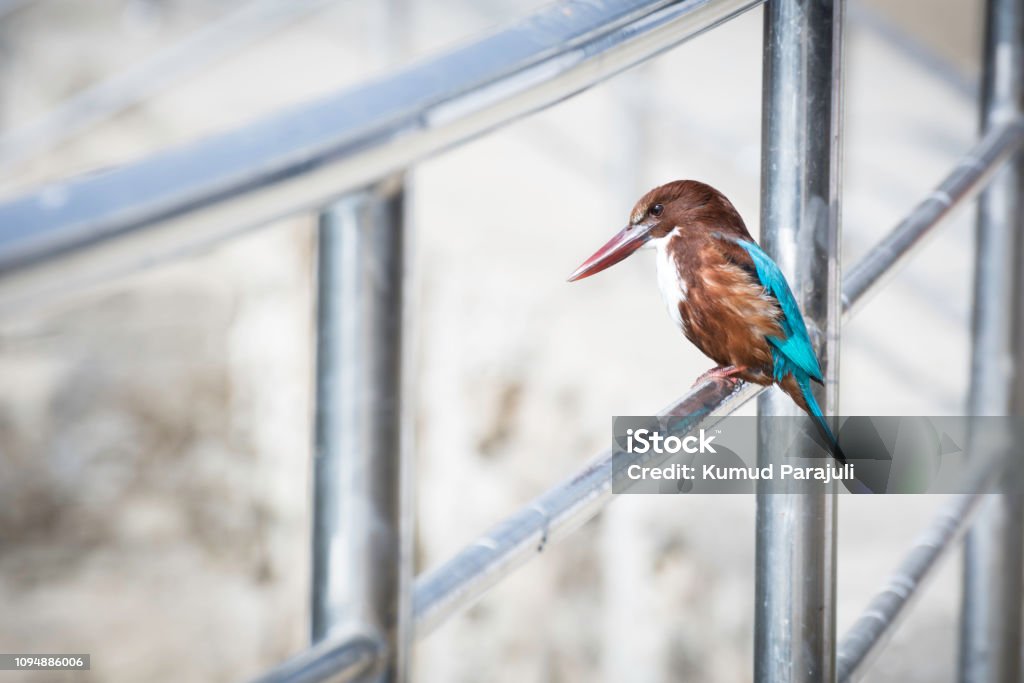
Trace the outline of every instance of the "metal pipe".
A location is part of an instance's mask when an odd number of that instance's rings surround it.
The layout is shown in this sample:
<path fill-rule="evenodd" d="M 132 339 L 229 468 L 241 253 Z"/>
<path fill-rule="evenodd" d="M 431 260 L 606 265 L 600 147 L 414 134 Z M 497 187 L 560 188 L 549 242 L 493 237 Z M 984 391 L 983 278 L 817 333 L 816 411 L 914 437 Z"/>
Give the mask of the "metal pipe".
<path fill-rule="evenodd" d="M 425 636 L 451 615 L 473 601 L 507 574 L 544 550 L 549 544 L 566 536 L 595 515 L 612 497 L 613 481 L 611 453 L 606 450 L 578 473 L 541 496 L 496 526 L 449 561 L 417 579 L 414 600 L 417 638 Z M 658 414 L 688 417 L 689 422 L 680 422 L 677 429 L 688 430 L 708 425 L 729 414 L 758 393 L 762 387 L 754 385 L 733 386 L 721 381 L 707 381 L 662 410 Z"/>
<path fill-rule="evenodd" d="M 289 683 L 346 683 L 365 680 L 376 668 L 381 658 L 380 644 L 377 640 L 360 635 L 353 635 L 346 638 L 333 638 L 314 645 L 299 656 L 290 659 L 255 679 L 250 683 L 279 683 L 285 681 Z"/>
<path fill-rule="evenodd" d="M 48 185 L 0 205 L 0 309 L 47 293 L 68 291 L 155 260 L 167 258 L 283 216 L 324 206 L 338 196 L 405 168 L 426 157 L 560 101 L 760 4 L 760 0 L 572 0 L 556 3 L 487 38 L 438 57 L 412 65 L 395 74 L 245 127 L 161 153 L 133 164 Z"/>
<path fill-rule="evenodd" d="M 413 597 L 415 638 L 425 637 L 447 618 L 473 603 L 503 578 L 539 554 L 552 542 L 565 536 L 594 516 L 612 500 L 612 467 L 610 451 L 605 450 L 576 474 L 551 489 L 498 524 L 448 561 L 417 578 Z M 855 315 L 861 300 L 874 292 L 877 285 L 864 278 L 870 273 L 878 282 L 902 264 L 910 251 L 921 244 L 920 236 L 948 216 L 949 211 L 934 212 L 931 201 L 925 199 L 900 223 L 894 234 L 913 229 L 918 238 L 893 242 L 892 235 L 871 251 L 844 278 L 844 321 Z M 763 387 L 745 384 L 735 389 L 726 384 L 707 382 L 692 390 L 659 413 L 663 415 L 688 415 L 709 421 L 731 413 L 762 391 Z M 981 153 L 992 143 L 984 141 L 969 152 L 968 159 L 973 159 L 967 172 L 964 190 L 953 195 L 953 204 L 965 203 L 1005 157 L 1005 150 L 1018 148 L 1024 141 L 1024 122 L 1008 123 L 996 138 L 1000 147 L 992 154 Z M 290 670 L 319 671 L 320 655 L 309 649 L 270 672 L 260 683 L 304 683 L 326 679 L 291 677 Z M 961 173 L 962 163 L 940 187 L 948 185 L 953 177 Z"/>
<path fill-rule="evenodd" d="M 930 524 L 913 543 L 909 552 L 895 572 L 889 576 L 880 592 L 873 598 L 858 620 L 840 642 L 837 655 L 838 683 L 848 683 L 856 679 L 891 634 L 911 599 L 915 596 L 925 577 L 961 536 L 972 517 L 983 494 L 973 494 L 953 497 L 936 515 Z"/>
<path fill-rule="evenodd" d="M 411 631 L 412 554 L 409 493 L 411 481 L 403 416 L 402 385 L 404 246 L 402 185 L 389 181 L 350 196 L 331 206 L 322 214 L 319 227 L 315 468 L 314 472 L 312 604 L 312 640 L 359 636 L 374 644 L 380 654 L 372 681 L 404 681 Z"/>
<path fill-rule="evenodd" d="M 989 487 L 998 468 L 996 460 L 990 459 L 985 462 L 976 462 L 967 476 L 972 480 L 964 487 L 977 493 L 953 496 L 942 506 L 926 528 L 918 536 L 896 570 L 889 577 L 859 618 L 841 640 L 837 652 L 837 683 L 850 683 L 862 673 L 892 633 L 929 573 L 936 567 L 939 561 L 960 539 L 974 516 L 985 493 L 980 493 Z"/>
<path fill-rule="evenodd" d="M 1014 362 L 1022 324 L 1019 285 L 1024 261 L 1021 257 L 1024 240 L 1024 155 L 1019 155 L 1001 169 L 978 199 L 973 334 L 969 415 L 1009 415 L 1023 407 L 1015 394 L 1019 389 L 1023 369 Z M 959 668 L 960 682 L 1019 681 L 1021 673 L 1022 570 L 1024 566 L 1024 509 L 1015 477 L 1010 476 L 1007 483 L 983 501 L 978 519 L 965 541 Z M 1024 110 L 1024 0 L 990 0 L 987 4 L 981 111 L 981 127 L 983 131 L 1020 117 Z"/>
<path fill-rule="evenodd" d="M 989 129 L 978 143 L 956 165 L 950 174 L 859 262 L 844 275 L 843 302 L 845 310 L 853 312 L 870 300 L 872 294 L 880 289 L 897 270 L 897 264 L 903 261 L 936 224 L 957 208 L 963 206 L 981 190 L 1005 161 L 1020 151 L 1024 142 L 1024 119 L 1016 118 Z"/>
<path fill-rule="evenodd" d="M 838 349 L 840 318 L 839 208 L 841 116 L 841 63 L 843 0 L 768 0 L 765 10 L 762 145 L 761 244 L 789 279 L 810 329 L 814 330 L 826 386 L 817 398 L 826 415 L 837 412 Z M 835 675 L 836 491 L 770 494 L 759 487 L 756 504 L 756 554 L 754 680 L 760 683 L 790 683 L 832 681 Z M 787 395 L 773 389 L 759 396 L 758 459 L 761 465 L 772 463 L 793 440 L 793 421 L 777 418 L 801 412 Z"/>

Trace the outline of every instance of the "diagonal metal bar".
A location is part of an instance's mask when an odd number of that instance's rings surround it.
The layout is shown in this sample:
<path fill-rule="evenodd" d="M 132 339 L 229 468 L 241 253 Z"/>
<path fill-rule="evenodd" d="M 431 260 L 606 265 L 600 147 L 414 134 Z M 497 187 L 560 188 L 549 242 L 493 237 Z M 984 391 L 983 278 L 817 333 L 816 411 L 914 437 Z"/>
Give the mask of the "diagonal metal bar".
<path fill-rule="evenodd" d="M 607 449 L 581 471 L 560 485 L 553 488 L 502 522 L 450 560 L 417 580 L 414 595 L 415 636 L 419 638 L 428 634 L 448 617 L 474 600 L 514 569 L 540 553 L 550 544 L 568 535 L 599 512 L 612 498 L 613 473 L 611 452 Z M 711 380 L 698 386 L 658 413 L 687 419 L 673 428 L 685 431 L 711 424 L 734 411 L 763 390 L 762 386 L 747 384 L 733 386 L 722 380 Z"/>
<path fill-rule="evenodd" d="M 759 5 L 762 0 L 573 0 L 548 6 L 524 20 L 468 46 L 416 64 L 384 78 L 277 115 L 244 128 L 175 148 L 129 165 L 48 185 L 0 205 L 0 307 L 22 304 L 36 296 L 65 291 L 159 260 L 171 257 L 287 215 L 320 208 L 339 196 L 402 170 L 427 157 L 558 102 Z"/>
<path fill-rule="evenodd" d="M 963 536 L 978 511 L 979 506 L 998 471 L 998 458 L 987 458 L 983 461 L 976 462 L 968 474 L 969 482 L 964 488 L 976 492 L 971 494 L 951 496 L 915 540 L 895 571 L 888 577 L 882 588 L 872 599 L 862 614 L 840 641 L 837 654 L 837 683 L 849 683 L 857 678 L 880 650 L 897 625 L 928 575 Z"/>
<path fill-rule="evenodd" d="M 851 314 L 869 300 L 872 293 L 878 291 L 895 271 L 896 267 L 927 234 L 931 228 L 962 203 L 978 194 L 1001 165 L 1021 149 L 1024 132 L 1024 120 L 1018 119 L 990 129 L 967 155 L 963 157 L 941 183 L 921 202 L 877 245 L 858 263 L 848 270 L 844 277 L 843 298 L 844 310 Z"/>
<path fill-rule="evenodd" d="M 346 683 L 356 681 L 369 674 L 379 662 L 382 656 L 379 640 L 360 634 L 355 634 L 347 638 L 334 638 L 321 641 L 307 650 L 301 655 L 290 659 L 256 679 L 252 683 Z"/>
<path fill-rule="evenodd" d="M 448 561 L 416 579 L 413 600 L 415 638 L 424 637 L 453 614 L 471 604 L 505 576 L 543 551 L 549 543 L 562 539 L 599 512 L 612 498 L 612 467 L 610 451 L 605 450 L 580 471 L 501 522 Z M 1016 120 L 989 132 L 938 187 L 950 197 L 937 208 L 934 192 L 914 208 L 889 235 L 844 277 L 844 320 L 852 316 L 858 303 L 880 286 L 884 276 L 899 266 L 926 233 L 948 216 L 952 208 L 971 200 L 1001 163 L 1024 145 L 1024 120 Z M 731 413 L 764 390 L 760 386 L 745 384 L 733 387 L 722 381 L 708 381 L 696 387 L 659 414 L 689 417 L 693 428 Z M 303 652 L 258 680 L 262 683 L 310 683 L 327 680 L 326 673 L 348 676 L 347 670 L 322 666 L 320 651 L 329 652 L 335 661 L 344 662 L 344 642 L 324 641 L 317 650 Z"/>

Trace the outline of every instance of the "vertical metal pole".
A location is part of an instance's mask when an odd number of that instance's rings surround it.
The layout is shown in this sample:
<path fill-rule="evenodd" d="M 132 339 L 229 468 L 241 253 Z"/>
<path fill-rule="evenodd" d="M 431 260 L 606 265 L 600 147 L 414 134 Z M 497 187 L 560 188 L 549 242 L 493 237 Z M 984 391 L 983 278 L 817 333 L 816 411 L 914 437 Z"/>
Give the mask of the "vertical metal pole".
<path fill-rule="evenodd" d="M 411 573 L 410 476 L 402 406 L 404 231 L 404 195 L 399 181 L 389 181 L 342 199 L 321 214 L 319 229 L 316 426 L 312 599 L 312 641 L 342 635 L 365 636 L 380 644 L 381 660 L 372 681 L 404 681 L 411 634 Z"/>
<path fill-rule="evenodd" d="M 1024 260 L 1024 157 L 1019 154 L 996 175 L 978 200 L 971 388 L 968 405 L 971 416 L 1024 414 L 1024 317 L 1022 293 Z M 965 542 L 960 651 L 960 680 L 966 683 L 1020 681 L 1021 665 L 1022 507 L 1020 493 L 1007 486 L 987 497 Z M 1024 113 L 1024 0 L 990 0 L 987 4 L 981 123 L 982 132 Z"/>
<path fill-rule="evenodd" d="M 840 318 L 839 212 L 841 109 L 842 0 L 768 0 L 765 9 L 763 97 L 761 243 L 785 273 L 802 307 L 822 362 L 826 384 L 818 399 L 826 413 L 835 413 L 837 402 L 838 343 Z M 836 508 L 835 493 L 759 494 L 757 500 L 755 650 L 755 681 L 762 683 L 834 681 L 835 675 L 835 554 Z M 792 440 L 785 434 L 790 420 L 777 420 L 772 417 L 801 414 L 789 397 L 774 389 L 759 398 L 759 457 L 765 462 Z"/>

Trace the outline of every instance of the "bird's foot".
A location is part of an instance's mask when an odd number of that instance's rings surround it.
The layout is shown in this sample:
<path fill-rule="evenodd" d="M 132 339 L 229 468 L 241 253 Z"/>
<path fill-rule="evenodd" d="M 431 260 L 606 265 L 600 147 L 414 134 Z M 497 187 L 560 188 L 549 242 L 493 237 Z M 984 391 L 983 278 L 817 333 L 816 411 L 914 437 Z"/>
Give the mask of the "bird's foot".
<path fill-rule="evenodd" d="M 744 366 L 736 366 L 731 365 L 727 366 L 718 366 L 707 371 L 697 378 L 691 387 L 694 388 L 703 383 L 710 380 L 722 379 L 732 384 L 737 384 L 741 380 L 735 375 L 746 370 Z"/>

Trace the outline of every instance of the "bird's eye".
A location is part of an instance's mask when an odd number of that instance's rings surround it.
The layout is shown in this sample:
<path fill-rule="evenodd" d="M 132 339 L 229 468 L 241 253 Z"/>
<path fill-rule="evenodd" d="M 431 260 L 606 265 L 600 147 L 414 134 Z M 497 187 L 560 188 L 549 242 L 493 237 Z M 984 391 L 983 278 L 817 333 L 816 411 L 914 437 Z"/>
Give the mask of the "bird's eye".
<path fill-rule="evenodd" d="M 664 208 L 662 204 L 656 204 L 651 206 L 649 210 L 649 214 L 655 217 L 661 216 Z"/>

